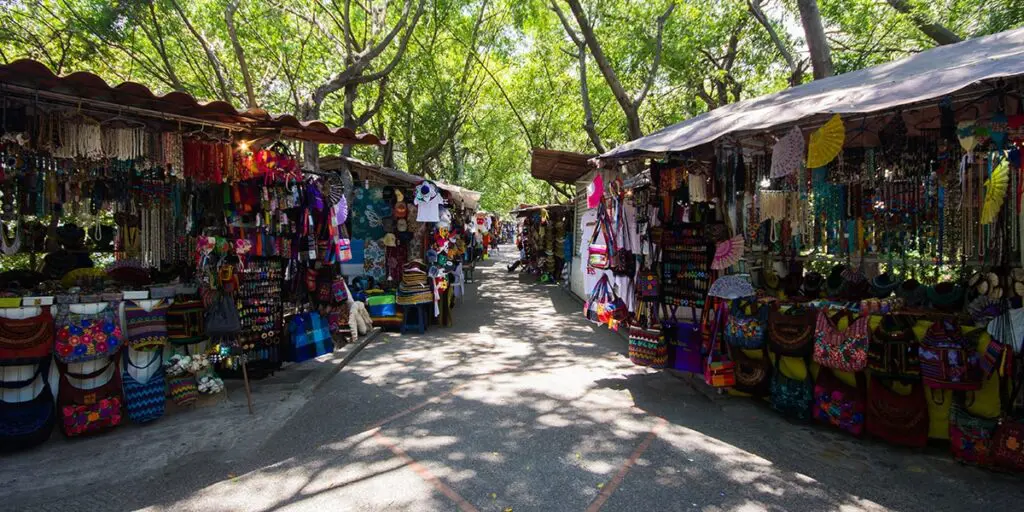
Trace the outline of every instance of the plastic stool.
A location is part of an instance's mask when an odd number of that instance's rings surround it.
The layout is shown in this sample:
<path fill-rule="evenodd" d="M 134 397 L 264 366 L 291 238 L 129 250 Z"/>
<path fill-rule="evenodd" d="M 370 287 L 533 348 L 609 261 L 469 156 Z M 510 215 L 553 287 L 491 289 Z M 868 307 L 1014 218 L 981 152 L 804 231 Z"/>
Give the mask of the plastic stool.
<path fill-rule="evenodd" d="M 409 331 L 413 331 L 422 334 L 426 332 L 427 320 L 427 312 L 426 310 L 427 304 L 420 304 L 416 305 L 407 305 L 403 306 L 403 319 L 400 332 L 404 334 Z"/>

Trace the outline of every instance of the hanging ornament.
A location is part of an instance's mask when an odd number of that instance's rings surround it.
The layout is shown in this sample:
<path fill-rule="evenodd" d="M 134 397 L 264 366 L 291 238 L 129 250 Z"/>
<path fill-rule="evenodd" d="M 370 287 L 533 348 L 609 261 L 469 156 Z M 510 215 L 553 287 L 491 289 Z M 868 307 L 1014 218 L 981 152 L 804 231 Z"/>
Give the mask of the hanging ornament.
<path fill-rule="evenodd" d="M 794 127 L 790 132 L 778 141 L 772 148 L 772 157 L 770 174 L 771 178 L 778 178 L 786 176 L 798 171 L 802 167 L 805 153 L 805 144 L 803 135 L 798 127 Z"/>
<path fill-rule="evenodd" d="M 1003 158 L 999 165 L 994 169 L 991 176 L 985 183 L 985 196 L 980 224 L 985 225 L 994 223 L 1002 207 L 1005 200 L 1009 182 L 1009 162 L 1007 158 Z"/>
<path fill-rule="evenodd" d="M 845 139 L 845 127 L 838 113 L 821 127 L 811 134 L 808 150 L 807 166 L 811 168 L 823 167 L 836 158 L 842 150 Z"/>

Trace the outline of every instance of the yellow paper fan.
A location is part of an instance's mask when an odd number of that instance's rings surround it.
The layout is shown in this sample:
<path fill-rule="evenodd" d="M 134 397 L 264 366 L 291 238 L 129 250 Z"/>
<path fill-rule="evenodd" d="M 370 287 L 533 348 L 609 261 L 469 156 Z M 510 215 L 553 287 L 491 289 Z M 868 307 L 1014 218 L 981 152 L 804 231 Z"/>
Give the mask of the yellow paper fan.
<path fill-rule="evenodd" d="M 981 224 L 985 225 L 994 223 L 1002 207 L 1005 200 L 1009 182 L 1009 163 L 1007 158 L 1003 158 L 1001 163 L 993 170 L 992 174 L 985 183 L 985 196 L 981 218 Z"/>
<path fill-rule="evenodd" d="M 826 165 L 836 158 L 842 149 L 845 139 L 845 127 L 838 113 L 821 127 L 811 134 L 808 147 L 807 168 L 818 168 Z"/>

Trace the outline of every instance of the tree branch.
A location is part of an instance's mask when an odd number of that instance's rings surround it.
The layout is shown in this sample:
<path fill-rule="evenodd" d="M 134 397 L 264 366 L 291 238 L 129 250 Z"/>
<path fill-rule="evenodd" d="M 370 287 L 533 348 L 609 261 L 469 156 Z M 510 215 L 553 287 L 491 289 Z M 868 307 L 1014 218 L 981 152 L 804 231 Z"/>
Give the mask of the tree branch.
<path fill-rule="evenodd" d="M 786 63 L 790 71 L 790 76 L 789 83 L 791 87 L 802 84 L 806 61 L 797 61 L 790 49 L 784 43 L 772 23 L 764 13 L 761 7 L 762 0 L 747 0 L 748 8 L 751 14 L 766 31 Z"/>
<path fill-rule="evenodd" d="M 671 1 L 669 6 L 663 14 L 657 18 L 657 34 L 655 40 L 655 48 L 653 60 L 645 85 L 640 93 L 634 101 L 635 108 L 638 110 L 646 98 L 656 78 L 661 59 L 663 46 L 663 34 L 665 25 L 675 8 L 675 2 Z"/>
<path fill-rule="evenodd" d="M 937 23 L 930 22 L 924 15 L 915 11 L 913 7 L 905 0 L 887 0 L 887 2 L 892 8 L 901 13 L 910 17 L 919 30 L 934 41 L 939 45 L 946 45 L 958 43 L 964 40 L 951 30 Z"/>
<path fill-rule="evenodd" d="M 829 47 L 825 35 L 817 0 L 797 0 L 801 20 L 804 30 L 811 59 L 814 77 L 816 79 L 826 78 L 835 75 Z"/>
<path fill-rule="evenodd" d="M 375 115 L 382 108 L 386 95 L 387 90 L 388 78 L 384 77 L 379 81 L 378 92 L 377 96 L 372 106 L 368 108 L 365 112 L 356 118 L 353 129 L 361 127 Z"/>
<path fill-rule="evenodd" d="M 220 89 L 221 97 L 224 101 L 231 102 L 231 95 L 222 71 L 221 63 L 205 38 L 193 25 L 184 11 L 180 6 L 176 0 L 170 0 L 170 2 L 179 15 L 186 27 L 199 43 L 203 49 L 210 64 L 214 71 Z"/>
<path fill-rule="evenodd" d="M 234 21 L 234 15 L 238 8 L 238 0 L 229 0 L 225 8 L 225 21 L 236 59 L 238 62 L 246 91 L 247 104 L 248 108 L 257 108 L 258 104 L 255 93 L 252 80 L 243 49 L 238 38 Z"/>

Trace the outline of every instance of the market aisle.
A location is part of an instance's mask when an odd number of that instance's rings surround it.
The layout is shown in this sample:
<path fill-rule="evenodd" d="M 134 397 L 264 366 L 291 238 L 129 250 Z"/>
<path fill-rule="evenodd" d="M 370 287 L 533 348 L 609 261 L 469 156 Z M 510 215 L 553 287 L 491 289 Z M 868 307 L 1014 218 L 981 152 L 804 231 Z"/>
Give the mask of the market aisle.
<path fill-rule="evenodd" d="M 747 400 L 710 401 L 671 376 L 633 367 L 624 356 L 624 340 L 582 320 L 579 305 L 557 288 L 533 284 L 530 277 L 506 274 L 500 260 L 480 270 L 464 304 L 456 311 L 456 328 L 433 328 L 422 336 L 385 335 L 318 391 L 316 396 L 263 446 L 254 445 L 246 459 L 227 463 L 212 454 L 166 470 L 162 475 L 82 503 L 81 509 L 205 510 L 494 511 L 761 510 L 946 510 L 1007 509 L 1023 497 L 1020 479 L 958 466 L 945 453 L 919 454 L 786 422 Z M 246 432 L 225 432 L 243 438 Z"/>

